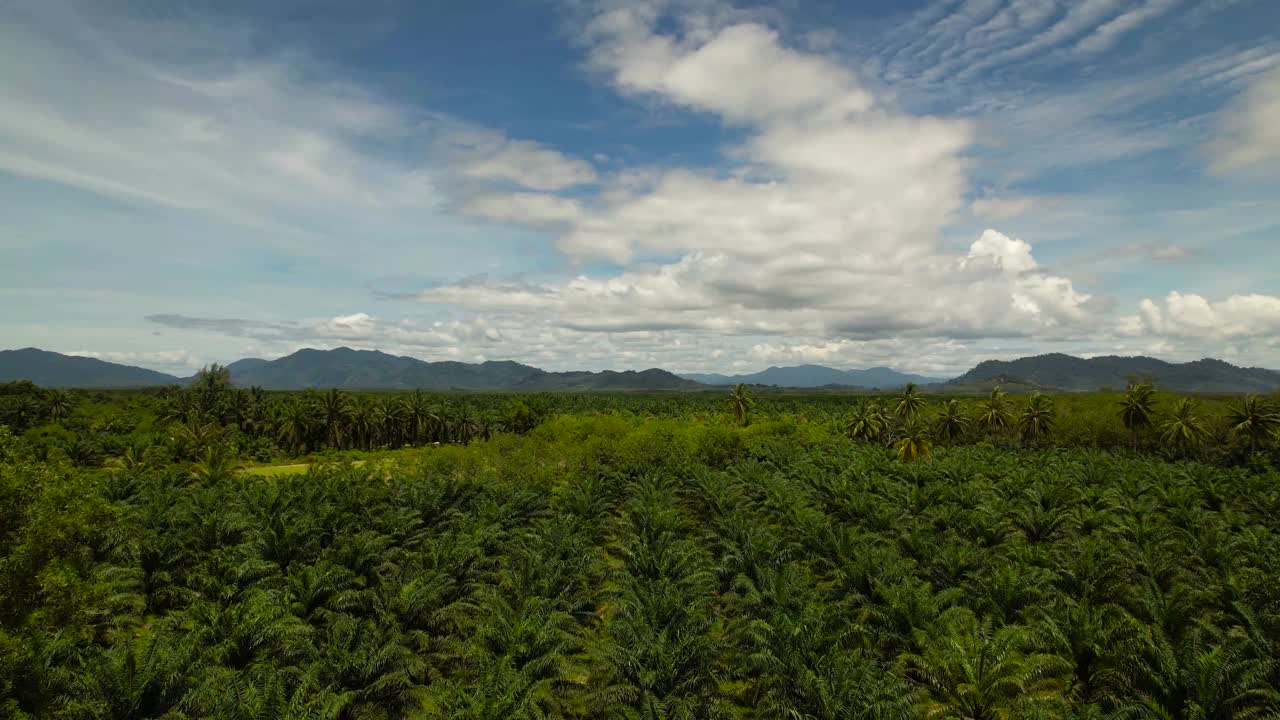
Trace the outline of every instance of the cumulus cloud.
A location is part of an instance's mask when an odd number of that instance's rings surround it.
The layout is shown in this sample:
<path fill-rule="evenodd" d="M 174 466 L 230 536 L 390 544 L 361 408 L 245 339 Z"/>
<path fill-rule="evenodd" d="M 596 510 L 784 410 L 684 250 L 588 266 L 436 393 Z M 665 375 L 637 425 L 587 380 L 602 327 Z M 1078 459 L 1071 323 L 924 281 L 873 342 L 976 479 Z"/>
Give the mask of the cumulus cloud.
<path fill-rule="evenodd" d="M 963 254 L 944 246 L 939 232 L 966 202 L 965 151 L 974 134 L 968 122 L 904 113 L 868 89 L 851 70 L 828 57 L 787 47 L 777 33 L 762 25 L 715 12 L 662 17 L 657 5 L 641 3 L 601 12 L 587 24 L 589 62 L 618 92 L 713 116 L 744 131 L 741 141 L 724 151 L 728 170 L 716 172 L 686 167 L 639 169 L 604 177 L 595 196 L 567 198 L 549 193 L 481 194 L 469 211 L 491 218 L 559 228 L 558 248 L 579 261 L 606 260 L 622 267 L 616 272 L 583 274 L 566 280 L 513 283 L 492 279 L 442 285 L 419 293 L 418 300 L 473 312 L 516 314 L 566 330 L 604 333 L 677 331 L 701 335 L 870 339 L 890 334 L 944 338 L 1070 334 L 1085 326 L 1093 309 L 1090 296 L 1036 264 L 1030 244 L 989 229 Z"/>
<path fill-rule="evenodd" d="M 1150 299 L 1142 300 L 1137 315 L 1124 317 L 1120 323 L 1120 334 L 1131 336 L 1147 335 L 1198 340 L 1237 340 L 1259 338 L 1275 341 L 1280 335 L 1280 297 L 1259 294 L 1233 295 L 1215 303 L 1198 294 L 1173 291 L 1166 296 L 1162 305 Z"/>
<path fill-rule="evenodd" d="M 1213 169 L 1218 172 L 1227 172 L 1251 168 L 1274 169 L 1280 162 L 1280 68 L 1276 68 L 1256 79 L 1240 99 L 1225 111 L 1221 135 L 1210 147 Z"/>

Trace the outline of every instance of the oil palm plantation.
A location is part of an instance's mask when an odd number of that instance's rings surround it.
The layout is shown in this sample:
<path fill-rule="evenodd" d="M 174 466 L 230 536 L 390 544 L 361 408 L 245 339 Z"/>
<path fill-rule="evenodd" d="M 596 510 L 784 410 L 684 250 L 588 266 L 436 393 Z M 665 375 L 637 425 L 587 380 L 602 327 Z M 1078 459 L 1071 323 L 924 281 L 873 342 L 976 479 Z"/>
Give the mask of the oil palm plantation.
<path fill-rule="evenodd" d="M 1009 720 L 1037 716 L 1037 712 L 1066 709 L 1064 676 L 1070 667 L 1060 657 L 1033 651 L 1033 637 L 1027 629 L 1014 625 L 996 628 L 990 620 L 981 621 L 965 608 L 948 611 L 940 620 L 940 632 L 923 636 L 921 653 L 905 656 L 909 677 L 927 691 L 930 697 L 921 708 L 924 717 L 976 720 Z"/>

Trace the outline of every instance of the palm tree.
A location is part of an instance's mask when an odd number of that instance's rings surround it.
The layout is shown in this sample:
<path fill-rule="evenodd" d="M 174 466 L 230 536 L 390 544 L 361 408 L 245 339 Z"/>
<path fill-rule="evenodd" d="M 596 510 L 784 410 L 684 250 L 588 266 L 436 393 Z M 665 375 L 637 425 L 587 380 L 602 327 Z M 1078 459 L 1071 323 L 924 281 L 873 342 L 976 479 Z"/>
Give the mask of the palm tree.
<path fill-rule="evenodd" d="M 220 441 L 226 433 L 226 429 L 219 426 L 213 422 L 206 422 L 202 416 L 197 415 L 191 417 L 184 423 L 176 424 L 171 427 L 171 439 L 178 448 L 180 452 L 188 457 L 197 456 L 203 453 L 205 449 Z"/>
<path fill-rule="evenodd" d="M 405 402 L 405 413 L 409 428 L 409 441 L 414 444 L 421 444 L 428 430 L 434 426 L 440 419 L 434 412 L 427 396 L 420 390 L 415 390 Z"/>
<path fill-rule="evenodd" d="M 1055 417 L 1055 409 L 1052 400 L 1040 393 L 1034 393 L 1031 398 L 1028 405 L 1024 408 L 1017 421 L 1020 434 L 1024 444 L 1028 444 L 1048 434 L 1052 428 Z"/>
<path fill-rule="evenodd" d="M 889 424 L 880 406 L 875 403 L 863 403 L 857 407 L 845 426 L 846 432 L 852 439 L 868 443 L 878 443 L 882 439 Z"/>
<path fill-rule="evenodd" d="M 1015 625 L 995 629 L 990 618 L 980 622 L 967 608 L 954 608 L 941 617 L 942 633 L 920 633 L 923 650 L 919 655 L 905 656 L 909 678 L 927 689 L 932 698 L 923 709 L 925 717 L 962 718 L 969 720 L 1002 720 L 1032 716 L 1036 709 L 1063 705 L 1061 676 L 1070 670 L 1069 664 L 1054 655 L 1028 652 L 1031 638 L 1026 629 Z"/>
<path fill-rule="evenodd" d="M 963 407 L 959 400 L 949 399 L 942 404 L 940 413 L 935 421 L 935 432 L 940 439 L 952 442 L 962 436 L 969 424 L 969 419 L 964 413 Z"/>
<path fill-rule="evenodd" d="M 912 382 L 905 385 L 894 407 L 894 412 L 897 418 L 908 423 L 914 419 L 917 415 L 927 404 L 925 397 L 920 391 L 916 383 Z"/>
<path fill-rule="evenodd" d="M 1182 451 L 1199 446 L 1205 439 L 1209 433 L 1202 419 L 1198 414 L 1196 402 L 1190 398 L 1181 398 L 1175 404 L 1172 410 L 1161 425 L 1161 441 L 1173 445 Z"/>
<path fill-rule="evenodd" d="M 988 398 L 980 402 L 978 406 L 979 413 L 977 419 L 978 425 L 990 434 L 997 434 L 1011 425 L 1013 419 L 1006 393 L 998 385 L 991 389 Z"/>
<path fill-rule="evenodd" d="M 49 418 L 54 422 L 59 422 L 69 416 L 74 406 L 69 396 L 65 391 L 58 389 L 48 390 L 45 398 L 46 412 Z"/>
<path fill-rule="evenodd" d="M 1130 432 L 1133 446 L 1136 450 L 1138 434 L 1141 430 L 1151 426 L 1156 402 L 1154 398 L 1155 390 L 1151 385 L 1144 383 L 1134 383 L 1129 385 L 1123 397 L 1119 402 L 1120 408 L 1120 418 L 1125 428 Z"/>
<path fill-rule="evenodd" d="M 306 449 L 309 439 L 313 420 L 311 407 L 301 399 L 295 399 L 284 405 L 281 414 L 278 419 L 277 434 L 280 441 L 297 455 Z"/>
<path fill-rule="evenodd" d="M 1261 441 L 1273 435 L 1277 426 L 1280 426 L 1280 413 L 1268 405 L 1265 400 L 1255 395 L 1249 395 L 1242 400 L 1240 405 L 1229 407 L 1227 421 L 1233 435 L 1249 437 L 1250 453 L 1255 452 Z"/>
<path fill-rule="evenodd" d="M 231 386 L 231 380 L 229 368 L 215 363 L 200 370 L 196 375 L 193 382 L 192 389 L 196 396 L 199 409 L 208 414 L 212 414 L 216 411 L 223 396 Z"/>
<path fill-rule="evenodd" d="M 901 462 L 908 463 L 921 459 L 928 458 L 931 454 L 931 443 L 924 423 L 918 422 L 911 422 L 903 428 L 900 436 L 895 445 L 898 454 L 898 458 Z"/>
<path fill-rule="evenodd" d="M 346 439 L 347 433 L 347 427 L 351 412 L 351 406 L 346 394 L 334 387 L 325 395 L 321 403 L 321 410 L 328 446 L 334 449 L 341 449 Z"/>
<path fill-rule="evenodd" d="M 232 476 L 238 468 L 235 457 L 224 444 L 219 443 L 209 446 L 206 450 L 204 456 L 192 466 L 191 473 L 193 478 L 203 483 L 215 483 L 228 478 Z"/>
<path fill-rule="evenodd" d="M 755 403 L 754 399 L 751 394 L 747 386 L 743 383 L 738 383 L 731 391 L 729 401 L 730 406 L 734 413 L 736 422 L 741 426 L 745 426 L 749 424 L 749 414 Z"/>
<path fill-rule="evenodd" d="M 366 450 L 370 449 L 375 431 L 375 408 L 366 398 L 358 398 L 352 403 L 349 418 L 349 429 L 351 442 L 361 449 Z"/>
<path fill-rule="evenodd" d="M 403 434 L 404 416 L 404 405 L 398 397 L 392 395 L 385 398 L 375 406 L 373 414 L 373 421 L 383 445 L 390 447 L 395 447 L 399 445 Z"/>

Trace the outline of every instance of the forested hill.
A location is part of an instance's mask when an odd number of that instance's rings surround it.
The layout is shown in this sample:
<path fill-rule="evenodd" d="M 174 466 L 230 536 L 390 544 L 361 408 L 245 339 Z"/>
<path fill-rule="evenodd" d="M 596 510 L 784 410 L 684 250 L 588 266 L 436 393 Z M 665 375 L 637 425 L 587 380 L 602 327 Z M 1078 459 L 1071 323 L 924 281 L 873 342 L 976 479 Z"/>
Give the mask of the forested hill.
<path fill-rule="evenodd" d="M 369 389 L 486 390 L 538 391 L 551 390 L 673 390 L 697 388 L 702 386 L 663 370 L 584 372 L 550 372 L 511 361 L 495 361 L 473 364 L 458 362 L 430 362 L 380 352 L 340 348 L 331 350 L 304 349 L 275 360 L 248 358 L 228 364 L 232 383 L 241 387 L 259 386 L 268 389 L 288 390 L 312 388 Z M 30 348 L 22 350 L 0 351 L 0 382 L 29 380 L 43 387 L 115 388 L 185 384 L 191 380 L 150 370 Z"/>
<path fill-rule="evenodd" d="M 27 380 L 44 387 L 119 388 L 154 386 L 176 384 L 183 382 L 180 378 L 151 370 L 108 362 L 93 358 L 67 355 L 33 348 L 15 350 L 0 350 L 0 382 Z"/>
<path fill-rule="evenodd" d="M 246 359 L 229 364 L 232 382 L 240 386 L 259 386 L 269 389 L 301 389 L 306 388 L 468 390 L 667 390 L 695 388 L 699 385 L 662 370 L 582 372 L 550 372 L 511 361 L 492 361 L 475 364 L 448 361 L 428 362 L 409 357 L 392 355 L 378 351 L 339 348 L 332 350 L 304 349 L 273 361 Z"/>
<path fill-rule="evenodd" d="M 1242 368 L 1220 360 L 1205 359 L 1179 364 L 1148 357 L 1101 356 L 1087 359 L 1063 354 L 1048 354 L 1007 361 L 989 360 L 981 363 L 963 375 L 948 382 L 949 386 L 969 386 L 996 381 L 1018 382 L 1073 391 L 1088 391 L 1124 388 L 1130 379 L 1149 379 L 1159 388 L 1180 392 L 1268 392 L 1280 390 L 1280 372 L 1259 368 Z"/>
<path fill-rule="evenodd" d="M 901 387 L 909 383 L 926 384 L 941 382 L 941 378 L 935 378 L 903 373 L 887 367 L 844 370 L 811 364 L 789 367 L 770 367 L 760 372 L 742 375 L 704 374 L 685 374 L 681 377 L 710 385 L 730 385 L 741 383 L 800 388 L 812 388 L 828 386 L 842 386 L 889 389 Z"/>

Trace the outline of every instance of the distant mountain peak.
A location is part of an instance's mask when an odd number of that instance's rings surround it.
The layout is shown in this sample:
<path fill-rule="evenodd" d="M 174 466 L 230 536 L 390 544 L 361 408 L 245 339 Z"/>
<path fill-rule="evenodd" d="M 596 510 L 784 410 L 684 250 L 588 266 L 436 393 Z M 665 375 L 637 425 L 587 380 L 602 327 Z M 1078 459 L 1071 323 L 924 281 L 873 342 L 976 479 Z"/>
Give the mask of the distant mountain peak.
<path fill-rule="evenodd" d="M 1093 391 L 1103 389 L 1123 389 L 1132 378 L 1149 378 L 1161 389 L 1178 392 L 1232 393 L 1249 392 L 1269 392 L 1280 388 L 1280 373 L 1259 368 L 1242 368 L 1218 359 L 1208 358 L 1185 363 L 1172 363 L 1151 357 L 1106 355 L 1084 358 L 1058 353 L 1051 353 L 1007 361 L 988 360 L 978 363 L 972 370 L 948 382 L 952 386 L 979 386 L 999 382 L 1014 382 L 1070 391 Z"/>

